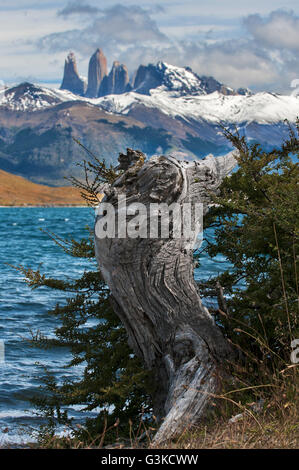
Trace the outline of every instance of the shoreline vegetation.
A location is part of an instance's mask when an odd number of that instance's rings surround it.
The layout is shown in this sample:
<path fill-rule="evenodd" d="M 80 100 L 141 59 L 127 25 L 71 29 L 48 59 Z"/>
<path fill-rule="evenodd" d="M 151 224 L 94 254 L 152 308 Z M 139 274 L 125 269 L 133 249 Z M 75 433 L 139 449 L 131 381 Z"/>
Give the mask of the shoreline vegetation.
<path fill-rule="evenodd" d="M 216 300 L 215 307 L 211 302 L 208 309 L 237 353 L 237 360 L 228 364 L 228 375 L 222 379 L 218 389 L 210 394 L 210 400 L 205 413 L 194 426 L 188 426 L 176 436 L 159 443 L 153 441 L 154 432 L 159 425 L 153 413 L 147 421 L 147 413 L 151 411 L 152 374 L 147 372 L 129 347 L 126 333 L 109 300 L 110 293 L 94 268 L 75 280 L 53 278 L 21 266 L 19 270 L 31 288 L 45 287 L 66 292 L 76 292 L 76 297 L 68 299 L 66 304 L 58 304 L 50 313 L 61 320 L 55 339 L 37 335 L 31 341 L 38 347 L 71 345 L 72 360 L 65 367 L 70 367 L 86 362 L 85 374 L 81 380 L 59 384 L 53 376 L 45 372 L 41 388 L 46 391 L 47 397 L 32 397 L 39 416 L 48 420 L 40 427 L 36 444 L 27 442 L 27 448 L 60 449 L 96 448 L 101 449 L 298 449 L 299 438 L 298 401 L 298 361 L 294 360 L 293 341 L 299 337 L 298 322 L 299 295 L 298 280 L 298 163 L 293 162 L 292 155 L 298 156 L 299 142 L 297 135 L 290 129 L 290 138 L 280 148 L 267 153 L 257 144 L 248 145 L 244 137 L 226 134 L 239 152 L 237 171 L 223 181 L 218 194 L 213 197 L 214 204 L 205 218 L 205 228 L 215 228 L 215 240 L 207 244 L 205 252 L 211 259 L 220 254 L 228 260 L 232 266 L 212 278 L 198 282 L 202 298 Z M 95 256 L 93 238 L 79 240 L 57 240 L 63 250 L 72 256 L 93 261 Z M 98 203 L 98 183 L 105 178 L 107 183 L 113 183 L 113 174 L 97 159 L 95 164 L 89 164 L 94 170 L 96 179 L 81 186 L 88 200 Z M 77 426 L 68 415 L 69 405 L 82 406 L 82 410 L 103 409 L 95 419 L 86 419 L 85 425 Z M 58 426 L 63 426 L 69 435 L 61 436 Z M 90 320 L 105 319 L 90 326 Z M 245 288 L 240 288 L 240 280 L 246 282 Z M 116 406 L 112 412 L 108 412 L 110 405 Z M 126 175 L 133 175 L 131 167 Z"/>
<path fill-rule="evenodd" d="M 34 183 L 22 177 L 0 170 L 0 207 L 76 207 L 85 207 L 87 206 L 82 199 L 80 190 L 72 186 L 54 187 Z"/>

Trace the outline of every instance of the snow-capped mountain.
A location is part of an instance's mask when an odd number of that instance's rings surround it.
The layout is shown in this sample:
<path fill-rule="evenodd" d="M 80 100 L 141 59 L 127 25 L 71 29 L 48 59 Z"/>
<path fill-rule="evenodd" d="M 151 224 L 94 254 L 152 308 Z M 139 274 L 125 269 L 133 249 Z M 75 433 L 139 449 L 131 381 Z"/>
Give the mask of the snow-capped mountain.
<path fill-rule="evenodd" d="M 188 95 L 202 95 L 224 88 L 222 84 L 211 77 L 200 77 L 193 72 L 190 68 L 177 67 L 160 61 L 156 65 L 150 64 L 147 66 L 140 66 L 137 71 L 135 78 L 133 82 L 132 91 L 145 95 L 150 95 L 153 89 L 158 89 L 161 91 L 166 91 L 170 93 L 172 97 L 176 97 Z M 227 88 L 226 90 L 229 94 L 233 92 L 233 90 Z"/>
<path fill-rule="evenodd" d="M 54 106 L 62 102 L 65 98 L 65 93 L 61 94 L 59 90 L 55 91 L 47 88 L 43 88 L 26 82 L 9 89 L 0 90 L 0 107 L 18 111 L 34 111 L 38 109 Z"/>
<path fill-rule="evenodd" d="M 150 94 L 151 90 L 157 88 L 161 91 L 166 91 L 170 93 L 172 97 L 178 97 L 191 95 L 202 95 L 212 93 L 218 91 L 225 95 L 250 94 L 250 90 L 241 89 L 235 90 L 224 85 L 216 80 L 212 77 L 200 76 L 193 72 L 191 68 L 187 67 L 179 67 L 160 61 L 156 65 L 150 64 L 147 66 L 140 66 L 136 74 L 132 91 L 143 94 Z"/>
<path fill-rule="evenodd" d="M 176 67 L 159 61 L 156 66 L 147 66 L 145 72 L 139 75 L 139 79 L 135 81 L 137 88 L 131 91 L 120 94 L 113 94 L 98 98 L 88 98 L 77 95 L 65 90 L 51 89 L 27 83 L 0 92 L 0 106 L 15 110 L 32 111 L 56 105 L 69 101 L 81 101 L 98 107 L 110 113 L 128 115 L 134 108 L 142 106 L 147 108 L 156 109 L 165 114 L 174 118 L 201 120 L 214 123 L 225 123 L 242 124 L 246 122 L 255 122 L 261 124 L 271 124 L 280 122 L 286 119 L 294 123 L 299 115 L 299 98 L 295 96 L 288 96 L 265 92 L 253 94 L 248 90 L 234 91 L 211 78 L 199 77 L 187 68 Z M 154 88 L 149 88 L 151 82 Z M 157 73 L 160 77 L 157 82 Z M 152 80 L 155 75 L 156 81 Z"/>
<path fill-rule="evenodd" d="M 185 119 L 203 120 L 208 122 L 217 123 L 226 123 L 241 124 L 247 122 L 255 122 L 261 124 L 271 124 L 280 122 L 286 119 L 294 123 L 299 115 L 299 98 L 292 96 L 286 96 L 269 93 L 258 93 L 254 95 L 238 96 L 226 96 L 218 92 L 208 94 L 193 96 L 179 96 L 175 97 L 170 93 L 160 88 L 151 91 L 150 97 L 132 92 L 121 95 L 111 95 L 93 101 L 94 104 L 109 112 L 121 114 L 128 114 L 135 106 L 144 106 L 150 108 L 155 108 L 168 115 L 175 118 L 179 117 Z"/>
<path fill-rule="evenodd" d="M 279 146 L 289 133 L 285 120 L 294 123 L 299 115 L 299 97 L 264 92 L 254 94 L 247 90 L 232 90 L 211 77 L 200 77 L 187 68 L 176 67 L 159 61 L 158 65 L 140 66 L 134 80 L 134 90 L 93 98 L 84 97 L 65 90 L 56 90 L 27 83 L 0 91 L 0 169 L 15 172 L 39 182 L 63 184 L 63 176 L 71 174 L 79 176 L 72 162 L 78 162 L 83 156 L 70 137 L 76 136 L 89 148 L 108 162 L 115 163 L 119 153 L 127 147 L 140 149 L 150 156 L 156 153 L 172 154 L 187 159 L 201 158 L 211 152 L 218 155 L 231 149 L 230 144 L 223 136 L 222 125 L 234 130 L 237 125 L 237 129 L 251 141 L 257 141 L 266 148 Z"/>

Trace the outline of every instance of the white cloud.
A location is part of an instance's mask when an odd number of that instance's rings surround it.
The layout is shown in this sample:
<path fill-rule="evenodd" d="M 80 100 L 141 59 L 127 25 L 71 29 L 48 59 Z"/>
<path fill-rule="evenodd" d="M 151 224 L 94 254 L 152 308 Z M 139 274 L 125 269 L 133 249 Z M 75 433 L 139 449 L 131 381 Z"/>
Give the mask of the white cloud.
<path fill-rule="evenodd" d="M 92 51 L 93 48 L 100 46 L 104 48 L 106 45 L 110 50 L 112 44 L 115 49 L 121 49 L 125 46 L 134 45 L 138 46 L 138 42 L 145 43 L 155 43 L 167 41 L 167 37 L 161 32 L 147 11 L 138 6 L 134 6 L 126 7 L 122 5 L 113 5 L 115 6 L 99 11 L 98 15 L 93 15 L 85 28 L 68 30 L 60 33 L 55 33 L 42 37 L 37 45 L 42 48 L 54 51 L 61 51 L 73 48 L 85 54 L 87 50 Z M 69 15 L 75 13 L 71 7 Z"/>
<path fill-rule="evenodd" d="M 219 80 L 235 88 L 242 87 L 246 87 L 263 88 L 274 84 L 280 78 L 273 63 L 268 57 L 264 56 L 254 49 L 253 45 L 250 42 L 238 41 L 237 44 L 233 41 L 229 41 L 221 45 L 216 44 L 211 46 L 206 47 L 200 61 L 202 70 L 207 62 L 209 63 L 209 74 L 213 75 Z"/>
<path fill-rule="evenodd" d="M 163 60 L 182 66 L 190 65 L 199 75 L 213 75 L 217 79 L 233 87 L 246 86 L 256 89 L 287 90 L 292 79 L 299 77 L 299 16 L 294 12 L 281 10 L 270 13 L 271 9 L 280 7 L 298 9 L 298 0 L 253 0 L 249 2 L 211 0 L 207 2 L 196 0 L 162 0 L 159 6 L 159 0 L 140 0 L 136 7 L 136 0 L 120 0 L 122 4 L 116 5 L 109 0 L 55 0 L 50 2 L 46 0 L 0 0 L 1 19 L 0 44 L 1 78 L 5 79 L 33 75 L 44 80 L 59 79 L 62 74 L 65 55 L 72 49 L 76 54 L 80 74 L 86 75 L 89 57 L 97 47 L 102 47 L 110 66 L 113 60 L 119 60 L 127 65 L 132 75 L 138 65 Z"/>
<path fill-rule="evenodd" d="M 90 5 L 85 2 L 81 0 L 71 0 L 73 1 L 69 1 L 67 5 L 62 9 L 58 11 L 57 15 L 60 16 L 66 17 L 74 14 L 85 15 L 91 15 L 96 14 L 99 10 L 99 8 L 95 6 Z"/>
<path fill-rule="evenodd" d="M 294 12 L 278 11 L 273 11 L 268 17 L 264 18 L 257 14 L 248 16 L 244 21 L 245 26 L 252 35 L 256 42 L 267 48 L 272 49 L 276 48 L 281 49 L 288 49 L 298 51 L 299 49 L 299 17 L 294 14 Z"/>
<path fill-rule="evenodd" d="M 78 53 L 81 64 L 86 70 L 79 69 L 81 73 L 86 74 L 88 57 L 98 46 L 102 47 L 109 60 L 110 64 L 114 60 L 125 62 L 132 74 L 140 63 L 146 64 L 160 60 L 164 60 L 179 66 L 191 66 L 193 70 L 201 75 L 212 75 L 217 79 L 233 87 L 250 87 L 254 89 L 270 88 L 279 90 L 288 89 L 297 62 L 291 52 L 282 54 L 278 51 L 264 45 L 265 39 L 258 37 L 256 26 L 262 21 L 270 27 L 277 23 L 278 19 L 286 18 L 292 24 L 298 20 L 292 13 L 274 12 L 264 19 L 251 15 L 238 23 L 245 25 L 251 36 L 246 38 L 246 30 L 243 30 L 243 37 L 236 37 L 228 40 L 229 35 L 234 36 L 234 31 L 229 30 L 229 24 L 236 26 L 236 21 L 227 20 L 220 24 L 214 19 L 214 23 L 209 24 L 206 17 L 202 20 L 202 25 L 193 25 L 189 16 L 189 27 L 172 26 L 168 28 L 180 29 L 180 33 L 175 40 L 167 35 L 162 33 L 147 11 L 140 7 L 133 6 L 127 7 L 119 5 L 101 11 L 94 17 L 81 29 L 70 30 L 45 36 L 39 41 L 39 45 L 45 50 L 61 52 L 72 48 Z M 75 13 L 69 3 L 69 15 Z M 284 77 L 281 76 L 281 68 L 285 68 Z"/>

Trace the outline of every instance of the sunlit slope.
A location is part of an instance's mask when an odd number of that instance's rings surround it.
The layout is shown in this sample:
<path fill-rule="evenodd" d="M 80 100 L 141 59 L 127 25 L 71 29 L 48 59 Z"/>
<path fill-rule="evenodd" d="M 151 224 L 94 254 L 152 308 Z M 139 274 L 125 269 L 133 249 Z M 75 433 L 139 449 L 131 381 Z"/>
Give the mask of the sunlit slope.
<path fill-rule="evenodd" d="M 22 177 L 11 174 L 4 171 L 0 170 L 0 206 L 58 206 L 79 205 L 83 205 L 84 202 L 80 195 L 80 191 L 75 188 L 71 187 L 50 187 L 33 183 Z"/>

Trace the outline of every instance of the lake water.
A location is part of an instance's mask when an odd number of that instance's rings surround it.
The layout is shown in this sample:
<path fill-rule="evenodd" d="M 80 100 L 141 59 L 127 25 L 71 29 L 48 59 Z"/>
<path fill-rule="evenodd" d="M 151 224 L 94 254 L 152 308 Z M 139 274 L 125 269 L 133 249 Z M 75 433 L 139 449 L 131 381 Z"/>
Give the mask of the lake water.
<path fill-rule="evenodd" d="M 43 364 L 60 379 L 75 374 L 79 376 L 83 369 L 63 369 L 62 366 L 66 363 L 67 355 L 65 348 L 45 350 L 31 347 L 26 338 L 30 338 L 30 329 L 34 332 L 38 330 L 47 335 L 52 335 L 58 321 L 47 313 L 57 302 L 63 302 L 68 295 L 60 292 L 44 288 L 33 290 L 26 285 L 21 274 L 8 265 L 21 265 L 35 269 L 40 266 L 42 272 L 50 276 L 63 279 L 66 275 L 71 278 L 78 278 L 85 269 L 91 269 L 90 262 L 69 256 L 50 239 L 48 235 L 39 229 L 52 232 L 64 238 L 80 239 L 86 236 L 86 225 L 93 226 L 94 210 L 85 207 L 75 208 L 0 208 L 0 354 L 1 344 L 5 346 L 5 362 L 0 362 L 0 446 L 10 442 L 27 442 L 29 427 L 37 427 L 41 419 L 34 415 L 34 410 L 28 400 L 40 386 L 41 366 L 36 363 Z M 226 265 L 225 260 L 218 256 L 216 262 L 205 257 L 201 267 L 195 273 L 196 278 L 207 278 L 224 269 Z M 71 414 L 79 421 L 84 419 L 84 414 L 76 407 Z"/>

